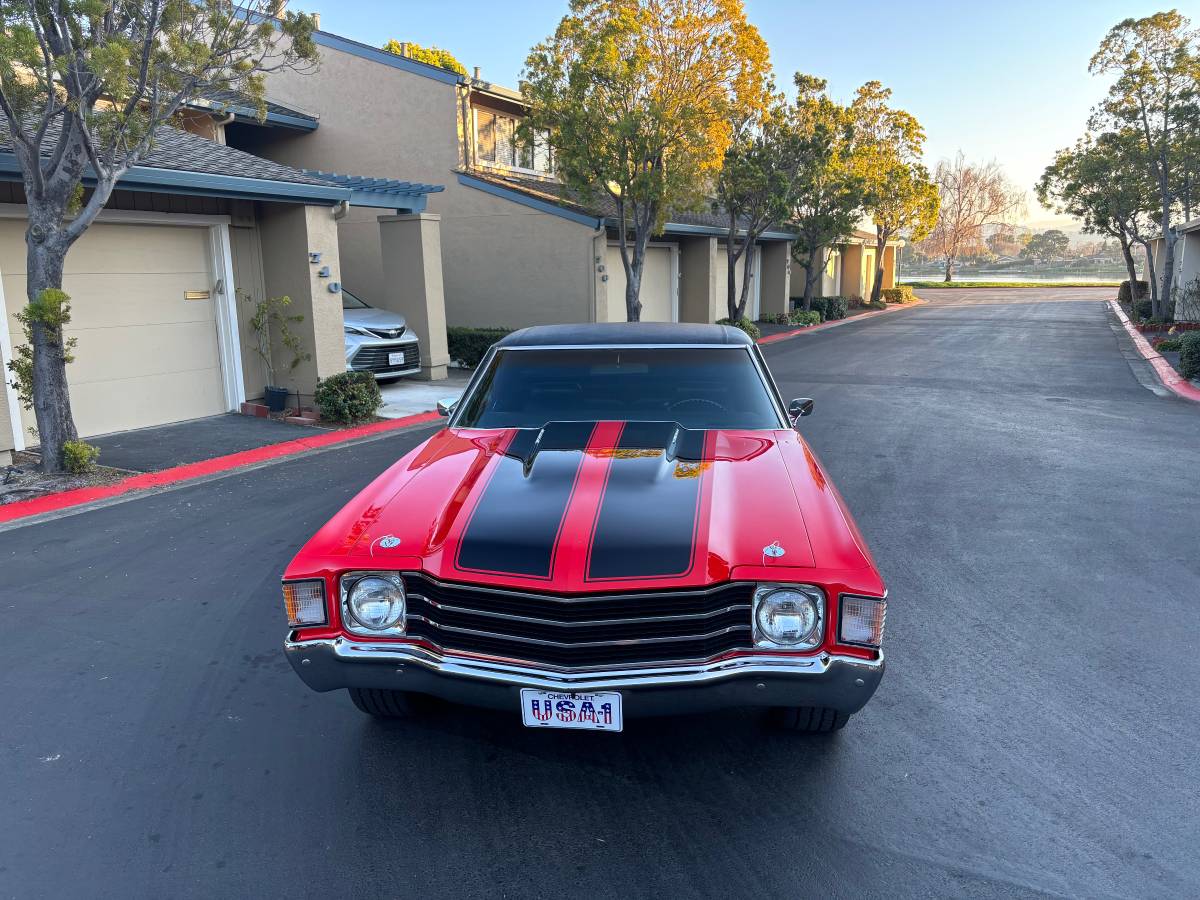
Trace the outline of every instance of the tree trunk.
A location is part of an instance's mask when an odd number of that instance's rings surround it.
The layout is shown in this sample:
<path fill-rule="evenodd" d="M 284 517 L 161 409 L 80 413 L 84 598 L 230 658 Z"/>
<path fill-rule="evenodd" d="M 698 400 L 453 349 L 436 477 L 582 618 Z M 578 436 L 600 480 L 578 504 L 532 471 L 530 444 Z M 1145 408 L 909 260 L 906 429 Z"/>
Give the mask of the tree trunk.
<path fill-rule="evenodd" d="M 1137 283 L 1136 266 L 1128 238 L 1123 234 L 1118 236 L 1119 242 L 1129 278 L 1131 302 L 1137 300 Z M 1154 281 L 1153 269 L 1151 268 L 1149 272 L 1149 281 Z"/>
<path fill-rule="evenodd" d="M 754 275 L 753 270 L 753 262 L 755 254 L 755 249 L 747 236 L 747 245 L 743 247 L 742 253 L 743 259 L 743 277 L 739 300 L 737 306 L 738 315 L 739 319 L 745 315 L 751 281 Z"/>
<path fill-rule="evenodd" d="M 73 419 L 66 372 L 66 350 L 63 329 L 35 320 L 31 324 L 33 356 L 33 405 L 37 426 L 42 468 L 46 472 L 63 472 L 63 446 L 66 441 L 77 439 L 78 435 Z M 45 237 L 47 230 L 32 216 L 27 236 L 27 300 L 35 305 L 46 289 L 62 289 L 66 248 L 58 238 Z M 43 236 L 40 241 L 31 235 Z"/>
<path fill-rule="evenodd" d="M 736 251 L 736 241 L 732 227 L 729 233 L 729 237 L 726 243 L 727 269 L 726 287 L 727 291 L 727 316 L 734 324 L 740 320 L 739 310 L 737 302 L 736 281 L 736 265 L 738 257 Z"/>
<path fill-rule="evenodd" d="M 1169 217 L 1164 216 L 1163 230 L 1162 234 L 1165 248 L 1165 252 L 1163 256 L 1163 271 L 1159 288 L 1156 296 L 1152 296 L 1152 307 L 1154 316 L 1161 319 L 1165 318 L 1163 307 L 1169 302 L 1172 287 L 1175 245 L 1178 237 L 1169 224 Z M 1153 286 L 1155 281 L 1153 270 L 1151 270 L 1150 279 Z"/>
<path fill-rule="evenodd" d="M 954 260 L 950 257 L 947 257 L 945 263 L 944 283 L 948 284 L 952 282 L 952 276 Z"/>
<path fill-rule="evenodd" d="M 817 265 L 823 254 L 823 248 L 815 247 L 809 252 L 809 261 L 805 269 L 805 283 L 803 295 L 803 308 L 805 312 L 811 311 L 811 303 L 813 298 L 815 282 L 824 267 Z"/>
<path fill-rule="evenodd" d="M 881 232 L 878 235 L 876 245 L 875 276 L 872 286 L 870 299 L 872 303 L 878 302 L 881 296 L 883 272 L 884 272 L 884 257 L 888 236 Z"/>
<path fill-rule="evenodd" d="M 1165 322 L 1171 306 L 1169 295 L 1160 297 L 1154 275 L 1154 258 L 1150 240 L 1138 237 L 1137 242 L 1142 245 L 1146 259 L 1149 276 L 1147 280 L 1149 285 L 1153 314 Z M 1131 297 L 1136 296 L 1131 289 Z"/>
<path fill-rule="evenodd" d="M 1170 302 L 1173 277 L 1174 253 L 1177 234 L 1171 226 L 1171 213 L 1174 198 L 1171 191 L 1167 152 L 1164 146 L 1158 164 L 1157 174 L 1161 203 L 1161 232 L 1165 249 L 1161 287 L 1156 298 L 1152 295 L 1152 307 L 1153 315 L 1161 320 L 1166 319 L 1164 306 Z M 1150 279 L 1153 280 L 1153 270 Z"/>

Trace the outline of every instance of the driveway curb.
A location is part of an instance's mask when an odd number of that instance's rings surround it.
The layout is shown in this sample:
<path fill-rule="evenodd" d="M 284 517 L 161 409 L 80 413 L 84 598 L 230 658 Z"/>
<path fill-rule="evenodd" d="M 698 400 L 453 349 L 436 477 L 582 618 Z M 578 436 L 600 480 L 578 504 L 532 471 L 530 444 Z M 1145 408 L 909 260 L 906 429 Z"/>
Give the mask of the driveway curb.
<path fill-rule="evenodd" d="M 849 324 L 926 304 L 928 300 L 918 299 L 911 303 L 894 305 L 882 310 L 877 310 L 838 320 L 827 321 L 817 325 L 800 328 L 758 338 L 755 343 L 762 345 L 790 339 L 801 335 Z"/>
<path fill-rule="evenodd" d="M 1195 402 L 1200 402 L 1200 391 L 1174 369 L 1172 365 L 1155 350 L 1146 339 L 1134 326 L 1117 301 L 1109 299 L 1108 304 L 1130 337 L 1136 350 L 1152 367 L 1163 386 L 1182 398 Z"/>
<path fill-rule="evenodd" d="M 88 505 L 130 493 L 161 488 L 173 484 L 207 478 L 216 474 L 263 464 L 267 462 L 337 445 L 379 436 L 389 432 L 435 421 L 441 417 L 433 411 L 401 418 L 318 434 L 251 449 L 158 471 L 131 476 L 113 484 L 70 490 L 0 506 L 0 524 L 74 507 Z"/>

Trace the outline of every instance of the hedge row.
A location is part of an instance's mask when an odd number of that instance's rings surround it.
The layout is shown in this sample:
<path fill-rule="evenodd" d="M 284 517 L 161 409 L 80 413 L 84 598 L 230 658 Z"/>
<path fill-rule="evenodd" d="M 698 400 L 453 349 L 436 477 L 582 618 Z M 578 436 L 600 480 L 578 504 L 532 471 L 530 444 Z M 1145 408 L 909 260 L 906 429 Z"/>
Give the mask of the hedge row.
<path fill-rule="evenodd" d="M 447 329 L 448 353 L 451 359 L 463 366 L 470 368 L 477 367 L 492 345 L 504 337 L 511 333 L 512 329 L 496 327 L 485 328 L 451 327 Z"/>
<path fill-rule="evenodd" d="M 1118 290 L 1118 302 L 1127 304 L 1131 302 L 1130 282 L 1126 280 L 1120 283 Z M 1137 296 L 1139 299 L 1149 296 L 1149 283 L 1143 279 L 1136 282 L 1137 288 Z"/>
<path fill-rule="evenodd" d="M 1188 331 L 1180 340 L 1180 372 L 1186 379 L 1195 379 L 1200 378 L 1200 331 Z"/>
<path fill-rule="evenodd" d="M 757 326 L 748 317 L 742 317 L 739 321 L 734 321 L 728 318 L 724 318 L 717 321 L 716 324 L 723 325 L 731 325 L 742 330 L 752 339 L 756 339 L 760 337 L 761 333 Z"/>
<path fill-rule="evenodd" d="M 823 321 L 835 319 L 841 319 L 846 317 L 850 304 L 849 299 L 843 296 L 831 296 L 813 297 L 810 301 L 811 310 L 819 312 Z M 803 299 L 792 299 L 792 306 L 793 312 L 802 310 Z"/>
<path fill-rule="evenodd" d="M 903 304 L 915 302 L 917 298 L 915 297 L 912 286 L 906 285 L 900 285 L 892 288 L 881 290 L 881 297 L 888 303 L 892 303 Z"/>

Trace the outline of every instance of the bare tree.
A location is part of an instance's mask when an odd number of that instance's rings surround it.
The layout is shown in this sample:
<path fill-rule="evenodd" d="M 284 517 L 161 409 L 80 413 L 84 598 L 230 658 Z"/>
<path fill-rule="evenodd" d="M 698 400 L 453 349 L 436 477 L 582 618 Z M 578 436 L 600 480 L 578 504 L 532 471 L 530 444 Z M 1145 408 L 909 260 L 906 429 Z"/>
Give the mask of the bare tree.
<path fill-rule="evenodd" d="M 922 244 L 922 250 L 928 257 L 942 260 L 947 284 L 952 281 L 954 266 L 961 256 L 985 249 L 984 228 L 1008 223 L 1026 210 L 1024 194 L 1012 185 L 997 162 L 970 163 L 960 150 L 953 160 L 940 160 L 933 175 L 941 199 L 938 223 Z"/>
<path fill-rule="evenodd" d="M 263 109 L 263 74 L 279 68 L 311 63 L 317 57 L 311 16 L 288 12 L 277 23 L 269 14 L 283 11 L 277 0 L 0 0 L 0 138 L 9 141 L 22 174 L 28 211 L 26 307 L 19 316 L 30 337 L 28 348 L 12 365 L 20 391 L 35 413 L 44 471 L 61 471 L 63 443 L 77 437 L 67 386 L 66 366 L 71 360 L 71 341 L 63 336 L 70 317 L 69 297 L 61 290 L 66 254 L 106 205 L 118 180 L 149 153 L 158 128 L 172 119 L 184 103 L 212 92 L 234 89 L 245 92 Z M 90 180 L 90 195 L 84 191 L 83 179 Z"/>

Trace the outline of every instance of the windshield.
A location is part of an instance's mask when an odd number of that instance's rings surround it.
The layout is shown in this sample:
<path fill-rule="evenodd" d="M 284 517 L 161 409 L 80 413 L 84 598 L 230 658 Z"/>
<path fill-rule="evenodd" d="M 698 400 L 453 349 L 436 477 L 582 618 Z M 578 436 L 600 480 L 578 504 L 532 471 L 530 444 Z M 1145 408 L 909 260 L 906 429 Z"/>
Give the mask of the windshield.
<path fill-rule="evenodd" d="M 372 308 L 343 287 L 341 291 L 342 303 L 343 310 Z"/>
<path fill-rule="evenodd" d="M 460 427 L 495 428 L 539 428 L 551 421 L 671 421 L 690 429 L 778 429 L 782 426 L 769 392 L 746 348 L 623 348 L 506 350 L 498 353 L 461 411 L 456 423 Z"/>

